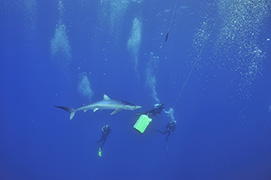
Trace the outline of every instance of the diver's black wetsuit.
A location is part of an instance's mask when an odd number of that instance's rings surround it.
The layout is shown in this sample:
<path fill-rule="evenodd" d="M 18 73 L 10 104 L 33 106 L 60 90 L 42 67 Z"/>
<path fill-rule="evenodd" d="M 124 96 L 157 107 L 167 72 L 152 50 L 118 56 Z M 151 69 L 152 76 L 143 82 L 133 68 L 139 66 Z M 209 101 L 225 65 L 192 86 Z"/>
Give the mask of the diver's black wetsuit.
<path fill-rule="evenodd" d="M 106 141 L 108 136 L 111 132 L 111 128 L 109 124 L 102 127 L 102 135 L 99 141 L 97 142 L 100 148 L 102 148 Z"/>
<path fill-rule="evenodd" d="M 163 132 L 159 130 L 156 130 L 162 134 L 167 134 L 166 139 L 167 142 L 168 140 L 168 139 L 172 131 L 173 132 L 175 130 L 176 126 L 176 121 L 171 121 L 167 124 L 166 128 L 167 129 Z"/>
<path fill-rule="evenodd" d="M 150 118 L 155 117 L 159 115 L 160 115 L 160 113 L 164 110 L 165 110 L 164 104 L 162 103 L 163 104 L 158 104 L 153 107 L 153 109 L 142 114 L 145 114 L 150 117 Z"/>

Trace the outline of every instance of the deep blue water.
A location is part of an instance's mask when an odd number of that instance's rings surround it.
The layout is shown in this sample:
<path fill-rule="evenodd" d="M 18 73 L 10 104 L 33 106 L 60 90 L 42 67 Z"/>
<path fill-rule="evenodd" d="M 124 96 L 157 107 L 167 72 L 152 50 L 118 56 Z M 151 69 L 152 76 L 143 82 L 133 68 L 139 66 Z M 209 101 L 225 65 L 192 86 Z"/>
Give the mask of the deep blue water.
<path fill-rule="evenodd" d="M 227 1 L 223 0 L 207 1 L 178 1 L 175 7 L 175 0 L 149 1 L 113 0 L 91 1 L 84 0 L 72 1 L 65 0 L 53 1 L 20 0 L 8 1 L 1 0 L 0 5 L 0 115 L 0 179 L 6 180 L 11 179 L 128 179 L 133 180 L 168 179 L 177 180 L 181 179 L 266 180 L 271 179 L 271 37 L 271 2 L 262 0 L 250 1 Z M 118 99 L 141 105 L 142 109 L 131 111 L 123 111 L 111 116 L 109 110 L 77 112 L 73 120 L 69 120 L 68 113 L 53 106 L 58 105 L 76 108 L 102 99 L 104 93 L 113 99 Z M 151 122 L 144 134 L 140 134 L 132 128 L 137 119 L 136 112 L 143 112 L 149 110 L 158 102 L 164 102 L 167 110 L 174 108 L 174 117 L 163 113 Z M 102 158 L 98 157 L 98 141 L 101 135 L 101 129 L 107 122 L 111 124 L 112 132 L 104 146 Z M 158 129 L 163 130 L 171 118 L 177 121 L 176 131 L 165 142 L 165 137 L 154 130 Z M 163 42 L 168 29 L 169 33 L 167 42 Z"/>

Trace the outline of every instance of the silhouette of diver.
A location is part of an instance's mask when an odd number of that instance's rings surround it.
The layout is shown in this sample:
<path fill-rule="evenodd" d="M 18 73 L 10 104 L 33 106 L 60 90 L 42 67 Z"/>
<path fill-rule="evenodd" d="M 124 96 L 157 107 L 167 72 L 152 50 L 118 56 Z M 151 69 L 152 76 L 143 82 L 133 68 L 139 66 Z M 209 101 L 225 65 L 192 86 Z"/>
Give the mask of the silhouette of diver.
<path fill-rule="evenodd" d="M 102 135 L 99 141 L 97 141 L 97 145 L 98 144 L 100 148 L 102 148 L 106 141 L 108 136 L 111 132 L 111 128 L 109 124 L 108 124 L 102 127 Z"/>
<path fill-rule="evenodd" d="M 163 132 L 159 130 L 155 130 L 158 132 L 162 134 L 167 134 L 166 139 L 167 142 L 168 140 L 168 139 L 172 131 L 173 132 L 174 131 L 176 127 L 176 123 L 178 123 L 174 120 L 171 120 L 166 126 L 166 130 Z"/>
<path fill-rule="evenodd" d="M 150 118 L 156 117 L 156 116 L 160 115 L 160 114 L 163 110 L 165 111 L 164 103 L 160 103 L 162 104 L 155 104 L 152 110 L 144 112 L 145 113 L 141 113 L 137 114 L 140 115 L 144 114 L 148 116 Z"/>

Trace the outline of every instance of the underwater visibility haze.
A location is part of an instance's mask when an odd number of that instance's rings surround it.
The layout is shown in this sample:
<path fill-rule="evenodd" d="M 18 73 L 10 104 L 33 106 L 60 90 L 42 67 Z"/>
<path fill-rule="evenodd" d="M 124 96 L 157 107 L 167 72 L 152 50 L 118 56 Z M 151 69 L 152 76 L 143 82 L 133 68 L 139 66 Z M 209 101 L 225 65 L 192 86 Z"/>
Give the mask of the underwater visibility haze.
<path fill-rule="evenodd" d="M 105 180 L 111 179 L 148 180 L 219 180 L 271 180 L 271 1 L 267 0 L 182 0 L 38 0 L 1 0 L 0 5 L 0 115 L 0 180 L 90 179 Z"/>

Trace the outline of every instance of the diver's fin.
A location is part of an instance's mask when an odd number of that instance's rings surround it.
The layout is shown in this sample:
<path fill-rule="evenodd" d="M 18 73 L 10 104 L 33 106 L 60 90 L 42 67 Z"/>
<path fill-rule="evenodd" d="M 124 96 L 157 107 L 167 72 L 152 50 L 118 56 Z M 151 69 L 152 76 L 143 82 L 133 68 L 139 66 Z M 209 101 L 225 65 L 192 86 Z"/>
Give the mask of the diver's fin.
<path fill-rule="evenodd" d="M 97 112 L 95 111 L 99 110 L 99 108 L 95 108 L 94 107 L 93 112 Z"/>
<path fill-rule="evenodd" d="M 103 97 L 104 99 L 102 100 L 110 100 L 110 99 L 105 93 Z"/>
<path fill-rule="evenodd" d="M 121 109 L 115 109 L 114 111 L 109 114 L 112 115 L 113 115 L 121 111 Z"/>
<path fill-rule="evenodd" d="M 98 156 L 101 157 L 102 157 L 102 151 L 100 147 L 99 146 Z"/>
<path fill-rule="evenodd" d="M 70 113 L 70 120 L 72 120 L 75 114 L 76 110 L 77 109 L 67 107 L 59 106 L 54 106 L 56 107 L 64 110 Z"/>

